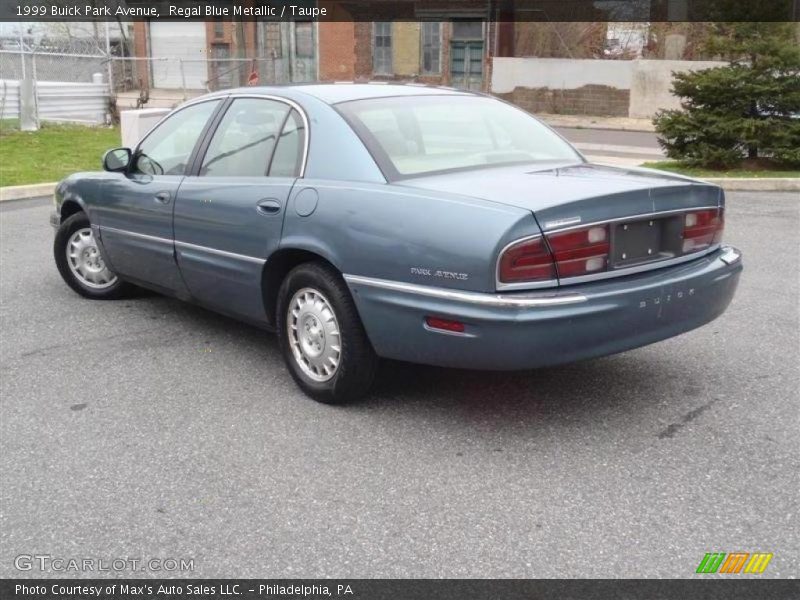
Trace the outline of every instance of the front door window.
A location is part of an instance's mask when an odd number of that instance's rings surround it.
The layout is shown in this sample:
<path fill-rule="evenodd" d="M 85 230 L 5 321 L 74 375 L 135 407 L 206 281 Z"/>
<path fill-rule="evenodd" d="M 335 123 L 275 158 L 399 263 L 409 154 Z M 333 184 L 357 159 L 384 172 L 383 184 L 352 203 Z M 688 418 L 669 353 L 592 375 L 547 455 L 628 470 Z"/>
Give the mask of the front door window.
<path fill-rule="evenodd" d="M 214 100 L 191 105 L 175 113 L 151 132 L 139 146 L 135 156 L 132 170 L 132 174 L 157 175 L 184 175 L 191 154 L 210 117 L 220 101 Z"/>

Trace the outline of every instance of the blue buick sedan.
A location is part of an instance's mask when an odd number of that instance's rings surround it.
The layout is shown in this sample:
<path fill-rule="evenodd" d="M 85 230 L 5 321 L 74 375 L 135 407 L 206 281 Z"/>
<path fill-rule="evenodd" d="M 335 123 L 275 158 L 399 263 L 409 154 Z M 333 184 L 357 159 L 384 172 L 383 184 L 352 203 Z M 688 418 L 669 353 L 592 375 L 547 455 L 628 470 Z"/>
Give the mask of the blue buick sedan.
<path fill-rule="evenodd" d="M 491 97 L 463 91 L 413 85 L 335 84 L 231 90 L 202 97 L 177 108 L 146 135 L 136 147 L 110 150 L 103 159 L 104 171 L 71 175 L 56 187 L 54 258 L 61 276 L 74 291 L 91 299 L 118 299 L 140 285 L 276 331 L 289 372 L 308 396 L 323 402 L 340 403 L 367 393 L 381 357 L 448 367 L 502 370 L 526 369 L 608 355 L 663 340 L 704 325 L 721 315 L 732 300 L 742 268 L 739 251 L 722 243 L 725 198 L 721 188 L 683 177 L 640 169 L 620 169 L 590 164 L 565 140 L 526 112 Z"/>

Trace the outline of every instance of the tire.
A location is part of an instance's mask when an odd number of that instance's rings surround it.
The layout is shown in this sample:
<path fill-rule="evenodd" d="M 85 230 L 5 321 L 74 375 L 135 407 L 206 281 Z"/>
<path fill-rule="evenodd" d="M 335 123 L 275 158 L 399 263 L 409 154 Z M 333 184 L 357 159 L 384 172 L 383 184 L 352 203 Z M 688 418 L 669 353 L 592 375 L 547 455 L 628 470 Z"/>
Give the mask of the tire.
<path fill-rule="evenodd" d="M 58 229 L 54 241 L 54 259 L 60 275 L 70 288 L 84 297 L 99 300 L 110 300 L 128 296 L 134 288 L 131 284 L 124 282 L 106 267 L 93 236 L 89 219 L 84 212 L 78 212 L 65 220 Z"/>
<path fill-rule="evenodd" d="M 378 360 L 364 329 L 349 291 L 340 274 L 326 264 L 311 262 L 299 265 L 286 276 L 279 290 L 276 319 L 279 342 L 284 359 L 293 378 L 306 395 L 317 401 L 328 404 L 341 404 L 358 399 L 368 392 L 374 379 Z"/>

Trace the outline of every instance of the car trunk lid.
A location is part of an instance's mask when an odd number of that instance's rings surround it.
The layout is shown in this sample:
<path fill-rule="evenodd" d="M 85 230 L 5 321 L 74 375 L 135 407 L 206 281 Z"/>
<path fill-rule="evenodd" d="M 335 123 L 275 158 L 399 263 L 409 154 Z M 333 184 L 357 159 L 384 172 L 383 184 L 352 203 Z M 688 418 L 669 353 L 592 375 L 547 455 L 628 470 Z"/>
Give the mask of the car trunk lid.
<path fill-rule="evenodd" d="M 440 175 L 403 180 L 400 184 L 426 189 L 466 195 L 530 210 L 534 213 L 541 227 L 546 231 L 574 224 L 598 222 L 660 212 L 719 205 L 721 198 L 720 189 L 716 186 L 675 175 L 658 173 L 642 169 L 629 169 L 581 163 L 533 167 L 529 165 L 457 172 Z"/>
<path fill-rule="evenodd" d="M 724 198 L 719 187 L 686 178 L 639 169 L 623 169 L 582 163 L 570 165 L 553 165 L 537 168 L 517 166 L 457 173 L 407 180 L 402 184 L 434 190 L 467 195 L 532 211 L 546 236 L 555 260 L 559 281 L 578 281 L 594 269 L 606 276 L 620 275 L 629 270 L 654 267 L 670 259 L 676 260 L 711 245 L 711 237 L 716 238 L 716 215 Z M 686 245 L 685 215 L 689 212 L 697 213 L 700 219 L 711 218 L 711 229 L 697 229 L 697 249 Z M 700 209 L 713 209 L 714 216 L 708 215 Z M 595 244 L 581 236 L 595 236 Z"/>

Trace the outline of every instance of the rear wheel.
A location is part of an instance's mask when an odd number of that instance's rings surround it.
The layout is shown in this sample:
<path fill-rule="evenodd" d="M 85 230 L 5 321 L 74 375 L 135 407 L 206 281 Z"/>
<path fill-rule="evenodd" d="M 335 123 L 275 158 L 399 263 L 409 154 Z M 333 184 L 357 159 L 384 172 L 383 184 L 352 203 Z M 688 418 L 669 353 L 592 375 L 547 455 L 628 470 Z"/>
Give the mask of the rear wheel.
<path fill-rule="evenodd" d="M 305 263 L 292 270 L 281 284 L 276 321 L 282 353 L 292 376 L 304 392 L 317 401 L 333 404 L 344 403 L 365 395 L 372 383 L 377 366 L 377 358 L 367 337 L 351 296 L 341 276 L 329 266 L 319 263 Z"/>
<path fill-rule="evenodd" d="M 82 211 L 63 221 L 56 234 L 54 244 L 54 257 L 59 272 L 66 283 L 75 291 L 85 297 L 93 299 L 115 299 L 127 295 L 132 289 L 131 285 L 122 281 L 109 269 L 100 253 L 87 216 Z"/>

